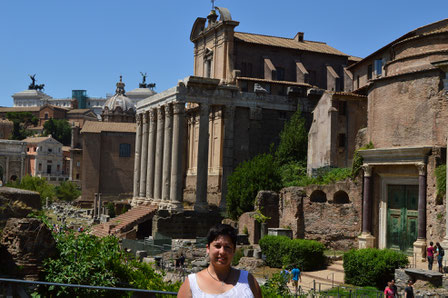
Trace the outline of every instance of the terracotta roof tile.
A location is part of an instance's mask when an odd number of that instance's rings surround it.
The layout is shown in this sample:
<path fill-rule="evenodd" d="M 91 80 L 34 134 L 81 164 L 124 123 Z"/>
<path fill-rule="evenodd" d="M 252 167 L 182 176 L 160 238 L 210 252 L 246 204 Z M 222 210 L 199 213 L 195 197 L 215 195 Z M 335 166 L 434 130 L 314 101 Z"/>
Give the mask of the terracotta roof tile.
<path fill-rule="evenodd" d="M 279 37 L 263 35 L 246 33 L 239 32 L 235 32 L 234 37 L 239 40 L 249 43 L 256 44 L 261 44 L 271 46 L 287 48 L 295 49 L 299 50 L 329 54 L 343 56 L 350 56 L 330 46 L 325 43 L 312 41 L 306 41 L 300 42 L 290 38 Z"/>
<path fill-rule="evenodd" d="M 29 137 L 21 141 L 24 141 L 22 142 L 33 143 L 39 143 L 43 141 L 47 140 L 51 138 L 52 137 L 48 136 L 46 137 Z"/>
<path fill-rule="evenodd" d="M 0 113 L 3 112 L 36 112 L 40 111 L 40 108 L 42 107 L 0 107 Z"/>
<path fill-rule="evenodd" d="M 124 132 L 135 133 L 136 131 L 136 123 L 132 123 L 112 122 L 104 122 L 90 121 L 86 121 L 83 126 L 81 133 L 90 133 L 113 132 Z"/>

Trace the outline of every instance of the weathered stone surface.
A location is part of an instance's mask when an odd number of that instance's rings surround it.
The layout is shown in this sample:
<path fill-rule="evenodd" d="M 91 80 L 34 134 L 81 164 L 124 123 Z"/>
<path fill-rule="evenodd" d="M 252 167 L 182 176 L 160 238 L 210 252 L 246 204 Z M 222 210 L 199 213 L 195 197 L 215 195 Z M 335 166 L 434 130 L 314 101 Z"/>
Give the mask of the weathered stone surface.
<path fill-rule="evenodd" d="M 40 200 L 40 195 L 36 192 L 13 188 L 5 187 L 0 187 L 0 231 L 5 225 L 6 221 L 10 218 L 22 218 L 27 216 L 30 212 L 39 210 L 41 209 Z"/>
<path fill-rule="evenodd" d="M 313 185 L 304 188 L 296 187 L 291 187 L 280 190 L 280 215 L 279 226 L 292 229 L 294 238 L 301 238 L 317 240 L 332 248 L 346 250 L 357 246 L 357 237 L 361 228 L 362 192 L 361 188 L 362 184 L 357 181 L 345 180 L 334 184 L 321 186 Z M 324 194 L 322 199 L 317 198 L 317 194 Z"/>
<path fill-rule="evenodd" d="M 242 257 L 239 261 L 238 265 L 235 267 L 238 269 L 246 270 L 250 272 L 252 272 L 257 268 L 263 266 L 264 262 L 264 261 L 260 259 L 256 259 L 251 257 Z"/>
<path fill-rule="evenodd" d="M 38 280 L 43 260 L 56 254 L 56 244 L 50 230 L 40 220 L 32 218 L 10 218 L 7 222 L 0 240 L 0 269 L 6 269 L 2 273 L 11 276 L 27 279 Z"/>

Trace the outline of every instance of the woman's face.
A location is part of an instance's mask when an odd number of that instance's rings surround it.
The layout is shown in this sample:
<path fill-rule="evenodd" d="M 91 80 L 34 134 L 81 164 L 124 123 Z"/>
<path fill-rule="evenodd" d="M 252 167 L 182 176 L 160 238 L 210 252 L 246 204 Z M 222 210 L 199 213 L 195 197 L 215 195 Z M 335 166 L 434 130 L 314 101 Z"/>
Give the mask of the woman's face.
<path fill-rule="evenodd" d="M 215 265 L 230 266 L 233 256 L 235 252 L 235 247 L 231 239 L 228 235 L 220 235 L 213 241 L 207 245 L 207 252 L 210 258 L 210 262 Z"/>

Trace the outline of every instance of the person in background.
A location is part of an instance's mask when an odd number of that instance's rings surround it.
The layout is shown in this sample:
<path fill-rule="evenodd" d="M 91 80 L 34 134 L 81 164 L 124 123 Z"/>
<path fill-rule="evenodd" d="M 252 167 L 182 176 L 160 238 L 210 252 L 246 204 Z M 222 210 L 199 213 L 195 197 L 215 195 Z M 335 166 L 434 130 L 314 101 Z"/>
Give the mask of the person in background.
<path fill-rule="evenodd" d="M 443 270 L 443 264 L 444 250 L 442 246 L 441 246 L 439 242 L 436 242 L 437 261 L 438 263 L 438 270 L 440 273 L 444 273 Z"/>
<path fill-rule="evenodd" d="M 297 293 L 298 287 L 298 282 L 301 281 L 301 272 L 296 264 L 294 264 L 293 267 L 292 271 L 291 271 L 293 283 L 295 288 L 295 292 Z"/>
<path fill-rule="evenodd" d="M 433 246 L 433 242 L 431 240 L 430 245 L 427 249 L 427 254 L 428 266 L 428 270 L 432 270 L 433 265 L 434 257 L 435 250 Z"/>
<path fill-rule="evenodd" d="M 395 281 L 393 278 L 390 283 L 390 288 L 393 292 L 394 293 L 394 297 L 398 297 L 398 290 L 396 284 L 395 286 Z"/>
<path fill-rule="evenodd" d="M 405 290 L 405 294 L 404 297 L 407 298 L 414 298 L 413 286 L 413 282 L 412 280 L 408 280 L 408 282 L 407 287 L 406 285 L 404 292 Z"/>
<path fill-rule="evenodd" d="M 287 269 L 286 266 L 283 266 L 282 271 L 281 270 L 280 274 L 284 280 L 285 284 L 289 284 L 288 283 L 290 279 L 290 273 Z"/>
<path fill-rule="evenodd" d="M 394 293 L 392 289 L 391 288 L 391 282 L 388 282 L 386 287 L 385 288 L 384 293 L 384 297 L 387 298 L 394 298 Z"/>
<path fill-rule="evenodd" d="M 195 274 L 190 274 L 180 288 L 178 293 L 178 297 L 230 297 L 247 298 L 251 297 L 262 298 L 261 290 L 256 280 L 251 274 L 246 271 L 236 269 L 231 267 L 231 263 L 236 249 L 236 243 L 237 235 L 235 229 L 229 225 L 223 224 L 218 224 L 210 229 L 207 236 L 207 242 L 206 249 L 210 259 L 209 266 L 205 269 Z"/>

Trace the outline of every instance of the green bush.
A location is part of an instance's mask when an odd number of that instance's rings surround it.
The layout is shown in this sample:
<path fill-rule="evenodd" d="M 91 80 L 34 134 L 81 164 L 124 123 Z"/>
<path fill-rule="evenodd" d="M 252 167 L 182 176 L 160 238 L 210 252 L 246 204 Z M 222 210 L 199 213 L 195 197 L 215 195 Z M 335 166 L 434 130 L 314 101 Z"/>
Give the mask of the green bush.
<path fill-rule="evenodd" d="M 324 255 L 325 246 L 321 243 L 313 240 L 297 239 L 293 239 L 283 236 L 269 236 L 269 235 L 262 238 L 259 243 L 263 253 L 266 257 L 266 264 L 271 267 L 280 268 L 283 266 L 288 266 L 296 263 L 302 271 L 307 271 L 324 268 L 326 263 L 326 258 Z"/>
<path fill-rule="evenodd" d="M 305 120 L 302 116 L 300 110 L 297 110 L 292 116 L 285 124 L 283 129 L 280 134 L 280 142 L 277 149 L 275 154 L 276 158 L 280 165 L 286 164 L 290 162 L 296 161 L 306 161 L 307 156 L 308 142 L 308 134 L 307 130 L 305 126 Z"/>
<path fill-rule="evenodd" d="M 446 164 L 444 164 L 437 167 L 436 166 L 435 173 L 436 178 L 437 196 L 439 198 L 443 198 L 443 197 L 446 193 Z"/>
<path fill-rule="evenodd" d="M 78 189 L 77 185 L 69 181 L 64 181 L 60 183 L 60 185 L 55 187 L 55 194 L 58 199 L 66 201 L 72 201 L 78 198 L 81 194 L 80 190 Z"/>
<path fill-rule="evenodd" d="M 12 181 L 13 182 L 8 182 L 5 186 L 22 189 L 34 191 L 39 192 L 41 199 L 41 205 L 43 206 L 47 197 L 51 200 L 55 197 L 55 190 L 53 185 L 49 184 L 45 178 L 38 177 L 34 177 L 27 175 L 20 180 Z"/>
<path fill-rule="evenodd" d="M 236 250 L 232 260 L 232 266 L 237 266 L 239 263 L 240 259 L 244 256 L 244 252 L 243 249 L 240 248 L 236 249 Z"/>
<path fill-rule="evenodd" d="M 260 190 L 269 190 L 278 191 L 281 187 L 281 177 L 273 156 L 270 154 L 261 154 L 248 161 L 241 163 L 229 177 L 228 180 L 228 192 L 226 196 L 227 208 L 227 215 L 233 219 L 237 219 L 242 213 L 252 211 L 254 210 L 254 201 L 257 194 Z"/>
<path fill-rule="evenodd" d="M 177 291 L 180 284 L 171 284 L 163 282 L 163 276 L 159 274 L 148 264 L 139 262 L 132 257 L 126 254 L 120 247 L 117 238 L 111 236 L 103 238 L 98 238 L 92 235 L 85 233 L 75 234 L 71 232 L 67 234 L 63 233 L 56 235 L 57 247 L 59 253 L 58 257 L 51 259 L 47 259 L 44 263 L 44 267 L 45 281 L 50 282 L 78 284 L 97 286 L 124 287 L 155 290 L 170 291 Z M 120 295 L 118 292 L 111 293 L 81 288 L 49 287 L 48 292 L 42 293 L 44 296 L 85 297 L 95 296 Z M 128 296 L 124 292 L 122 296 Z"/>
<path fill-rule="evenodd" d="M 328 168 L 322 169 L 317 172 L 317 176 L 313 177 L 307 176 L 306 170 L 306 166 L 301 162 L 291 162 L 280 167 L 280 174 L 282 179 L 282 183 L 283 187 L 296 186 L 300 186 L 302 187 L 314 184 L 317 185 L 324 185 L 329 184 L 346 179 L 351 175 L 351 168 Z"/>
<path fill-rule="evenodd" d="M 388 249 L 366 248 L 368 249 L 352 250 L 344 254 L 343 263 L 345 274 L 345 283 L 363 287 L 366 286 L 374 286 L 380 289 L 384 288 L 388 281 L 394 278 L 395 269 L 405 267 L 409 263 L 408 258 L 404 253 Z"/>
<path fill-rule="evenodd" d="M 49 120 L 45 122 L 43 126 L 44 130 L 43 131 L 43 135 L 46 136 L 50 135 L 55 139 L 61 143 L 66 146 L 69 146 L 71 142 L 71 127 L 69 123 L 66 119 L 56 119 L 50 118 Z"/>
<path fill-rule="evenodd" d="M 267 280 L 266 283 L 261 286 L 262 296 L 265 297 L 294 297 L 291 293 L 289 289 L 286 281 L 284 277 L 279 273 L 275 273 L 272 277 Z"/>

